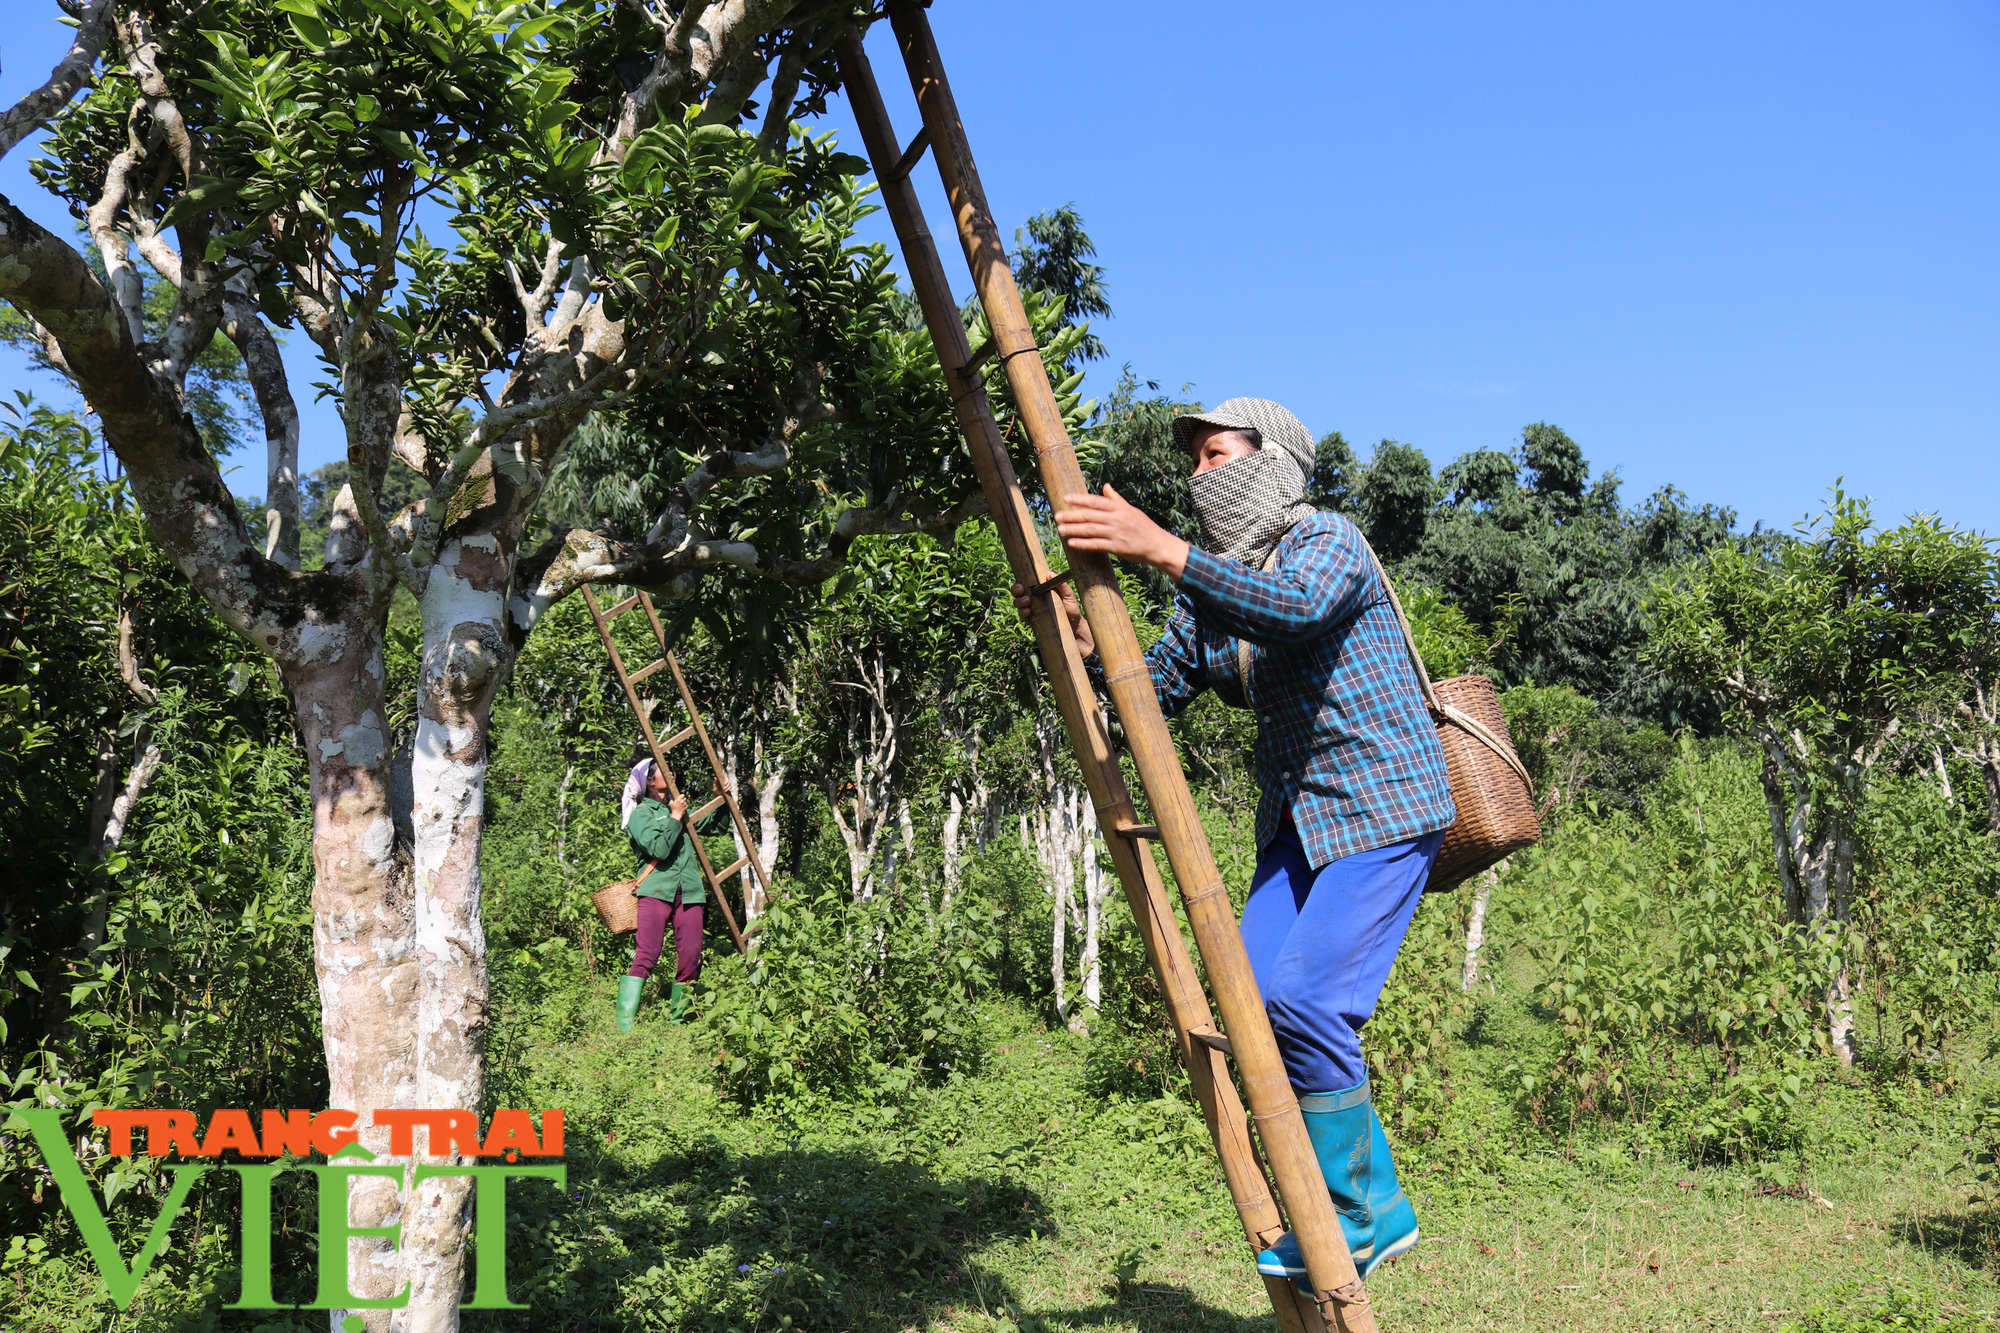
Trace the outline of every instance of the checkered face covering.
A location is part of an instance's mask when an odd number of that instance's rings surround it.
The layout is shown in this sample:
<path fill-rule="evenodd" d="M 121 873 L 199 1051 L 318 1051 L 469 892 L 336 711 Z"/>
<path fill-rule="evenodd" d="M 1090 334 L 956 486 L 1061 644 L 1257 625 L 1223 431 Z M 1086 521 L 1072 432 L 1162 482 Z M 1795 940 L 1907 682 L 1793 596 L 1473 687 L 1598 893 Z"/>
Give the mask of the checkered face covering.
<path fill-rule="evenodd" d="M 1178 421 L 1206 421 L 1237 428 L 1251 424 L 1263 434 L 1264 446 L 1253 454 L 1191 478 L 1192 499 L 1201 525 L 1206 550 L 1259 569 L 1284 533 L 1315 509 L 1304 500 L 1306 482 L 1313 464 L 1316 447 L 1309 431 L 1291 412 L 1268 400 L 1240 398 L 1226 401 L 1213 411 Z"/>

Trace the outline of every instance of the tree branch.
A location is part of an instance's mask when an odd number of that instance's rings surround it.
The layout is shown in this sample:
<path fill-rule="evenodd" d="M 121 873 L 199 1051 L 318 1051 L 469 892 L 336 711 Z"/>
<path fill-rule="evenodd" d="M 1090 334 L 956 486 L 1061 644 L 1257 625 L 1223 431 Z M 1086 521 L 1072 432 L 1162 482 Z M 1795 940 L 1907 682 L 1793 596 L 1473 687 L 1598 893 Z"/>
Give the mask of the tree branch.
<path fill-rule="evenodd" d="M 710 456 L 685 479 L 669 499 L 646 538 L 646 545 L 672 549 L 684 541 L 692 516 L 715 486 L 726 480 L 774 473 L 790 466 L 791 447 L 797 436 L 810 426 L 833 417 L 834 409 L 818 399 L 818 389 L 826 371 L 820 364 L 802 365 L 795 375 L 792 398 L 779 427 L 762 447 L 754 451 L 722 451 Z"/>
<path fill-rule="evenodd" d="M 61 110 L 75 93 L 87 83 L 102 51 L 107 24 L 112 8 L 111 0 L 92 0 L 81 16 L 76 34 L 68 51 L 42 86 L 24 97 L 0 117 L 0 158 Z"/>
<path fill-rule="evenodd" d="M 767 61 L 759 56 L 754 47 L 747 47 L 723 70 L 703 104 L 699 122 L 706 124 L 725 123 L 737 116 L 743 105 L 762 83 L 766 75 Z"/>
<path fill-rule="evenodd" d="M 802 34 L 788 44 L 773 75 L 769 99 L 759 134 L 759 148 L 768 153 L 783 152 L 789 140 L 790 112 L 796 98 L 799 82 L 807 62 L 808 45 Z"/>
<path fill-rule="evenodd" d="M 120 310 L 124 316 L 134 345 L 143 344 L 146 338 L 143 317 L 143 288 L 136 269 L 130 262 L 128 237 L 116 227 L 117 217 L 127 204 L 130 173 L 140 158 L 134 149 L 128 148 L 114 156 L 106 169 L 104 189 L 86 213 L 86 225 L 103 262 Z"/>
<path fill-rule="evenodd" d="M 689 0 L 665 37 L 662 50 L 643 80 L 625 99 L 610 147 L 612 158 L 623 161 L 625 149 L 666 100 L 688 96 L 735 63 L 752 42 L 781 23 L 799 0 L 720 0 L 710 4 Z"/>
<path fill-rule="evenodd" d="M 349 473 L 348 491 L 363 536 L 415 596 L 421 597 L 428 570 L 416 564 L 403 546 L 394 540 L 380 511 L 377 492 L 388 465 L 403 412 L 401 386 L 393 348 L 371 336 L 359 342 L 343 339 L 354 347 L 355 357 L 343 366 L 342 394 L 345 411 Z M 364 327 L 357 319 L 352 328 Z M 366 327 L 374 328 L 372 317 Z"/>
<path fill-rule="evenodd" d="M 48 331 L 80 392 L 99 416 L 106 440 L 127 469 L 136 495 L 158 540 L 185 574 L 196 581 L 227 624 L 281 658 L 295 644 L 301 617 L 298 588 L 250 543 L 239 512 L 176 390 L 145 366 L 120 309 L 80 254 L 0 196 L 0 296 Z"/>
<path fill-rule="evenodd" d="M 120 677 L 135 696 L 148 708 L 157 702 L 157 692 L 143 680 L 139 673 L 133 642 L 133 627 L 130 605 L 121 600 L 118 612 L 116 653 Z"/>
<path fill-rule="evenodd" d="M 177 290 L 176 303 L 158 345 L 156 372 L 166 373 L 178 387 L 195 359 L 208 347 L 222 318 L 222 289 L 204 255 L 210 228 L 210 216 L 204 212 L 182 221 L 177 228 L 181 242 L 178 256 L 155 265 Z M 186 187 L 192 187 L 208 165 L 199 138 L 188 128 L 160 66 L 163 54 L 145 14 L 133 8 L 123 14 L 118 30 L 129 66 L 151 113 L 155 137 L 166 145 Z M 129 197 L 125 202 L 144 249 L 159 244 L 149 209 L 131 208 Z"/>
<path fill-rule="evenodd" d="M 222 329 L 240 351 L 265 429 L 267 452 L 266 525 L 264 555 L 292 572 L 299 568 L 299 504 L 298 479 L 299 417 L 276 339 L 260 318 L 249 269 L 235 273 L 224 287 Z"/>

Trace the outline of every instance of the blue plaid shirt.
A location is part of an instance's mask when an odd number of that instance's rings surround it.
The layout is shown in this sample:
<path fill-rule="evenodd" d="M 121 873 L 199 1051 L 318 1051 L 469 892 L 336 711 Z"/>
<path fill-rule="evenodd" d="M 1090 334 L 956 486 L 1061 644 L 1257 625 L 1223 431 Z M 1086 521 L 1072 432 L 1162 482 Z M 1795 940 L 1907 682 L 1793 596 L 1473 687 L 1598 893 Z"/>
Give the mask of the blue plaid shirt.
<path fill-rule="evenodd" d="M 1259 725 L 1254 757 L 1261 794 L 1256 829 L 1258 849 L 1268 846 L 1288 812 L 1293 817 L 1312 867 L 1448 828 L 1455 816 L 1443 753 L 1408 657 L 1400 625 L 1360 533 L 1345 518 L 1322 512 L 1300 521 L 1278 543 L 1273 570 L 1266 574 L 1197 549 L 1191 550 L 1172 617 L 1146 657 L 1163 712 L 1171 719 L 1208 687 L 1234 707 L 1246 705 L 1238 671 L 1238 637 L 1250 643 L 1250 692 Z"/>

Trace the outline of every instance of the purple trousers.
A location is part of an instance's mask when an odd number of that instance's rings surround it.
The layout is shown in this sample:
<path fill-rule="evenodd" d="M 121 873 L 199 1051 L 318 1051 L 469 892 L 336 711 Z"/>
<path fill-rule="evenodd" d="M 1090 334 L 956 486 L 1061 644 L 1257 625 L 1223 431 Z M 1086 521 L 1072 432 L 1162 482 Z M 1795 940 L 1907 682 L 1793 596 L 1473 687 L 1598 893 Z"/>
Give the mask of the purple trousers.
<path fill-rule="evenodd" d="M 635 958 L 626 975 L 643 979 L 651 975 L 661 953 L 665 932 L 670 919 L 675 943 L 675 981 L 688 984 L 698 979 L 703 945 L 704 903 L 685 904 L 678 893 L 672 903 L 652 897 L 639 896 Z"/>

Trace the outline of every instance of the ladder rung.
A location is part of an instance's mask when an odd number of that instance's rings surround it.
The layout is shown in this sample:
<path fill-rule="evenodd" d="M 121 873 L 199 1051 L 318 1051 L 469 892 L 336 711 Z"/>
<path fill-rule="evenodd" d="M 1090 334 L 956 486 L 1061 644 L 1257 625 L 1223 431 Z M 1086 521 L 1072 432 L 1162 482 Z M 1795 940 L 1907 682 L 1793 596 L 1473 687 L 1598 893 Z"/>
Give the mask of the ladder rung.
<path fill-rule="evenodd" d="M 601 614 L 604 620 L 609 620 L 638 604 L 639 595 L 635 593 L 605 609 Z"/>
<path fill-rule="evenodd" d="M 1160 835 L 1158 825 L 1148 824 L 1146 825 L 1131 825 L 1117 828 L 1113 830 L 1120 836 L 1129 839 L 1158 840 Z"/>
<path fill-rule="evenodd" d="M 725 868 L 715 873 L 715 880 L 718 885 L 743 869 L 750 864 L 750 858 L 747 854 Z"/>
<path fill-rule="evenodd" d="M 654 662 L 632 674 L 629 678 L 630 682 L 635 685 L 662 670 L 667 666 L 664 658 Z"/>
<path fill-rule="evenodd" d="M 992 355 L 995 349 L 995 340 L 991 336 L 970 354 L 964 364 L 959 367 L 957 373 L 968 378 L 975 374 L 980 366 Z"/>
<path fill-rule="evenodd" d="M 1216 1032 L 1190 1031 L 1188 1035 L 1195 1041 L 1226 1056 L 1233 1058 L 1233 1050 L 1227 1037 Z"/>
<path fill-rule="evenodd" d="M 702 820 L 724 805 L 727 798 L 722 795 L 717 795 L 698 809 L 692 812 L 689 818 L 694 821 Z"/>
<path fill-rule="evenodd" d="M 894 170 L 895 180 L 906 179 L 930 144 L 929 127 L 920 130 L 903 153 Z"/>
<path fill-rule="evenodd" d="M 663 755 L 696 734 L 694 726 L 690 725 L 660 744 L 660 750 Z"/>

